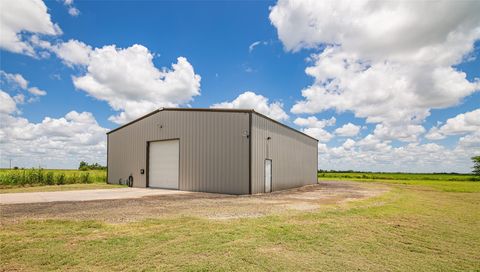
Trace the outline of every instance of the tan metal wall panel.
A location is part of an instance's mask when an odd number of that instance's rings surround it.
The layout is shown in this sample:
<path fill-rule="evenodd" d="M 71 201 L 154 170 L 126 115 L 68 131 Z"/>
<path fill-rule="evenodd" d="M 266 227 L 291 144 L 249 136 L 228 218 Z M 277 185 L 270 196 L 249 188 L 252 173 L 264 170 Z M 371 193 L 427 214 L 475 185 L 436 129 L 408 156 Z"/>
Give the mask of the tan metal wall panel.
<path fill-rule="evenodd" d="M 108 157 L 108 183 L 118 183 L 118 179 L 126 179 L 131 173 L 134 178 L 134 187 L 145 187 L 147 174 L 147 142 L 151 141 L 171 139 L 180 139 L 180 163 L 179 186 L 180 190 L 212 192 L 235 194 L 249 194 L 249 139 L 245 135 L 249 129 L 249 113 L 239 112 L 188 111 L 164 110 L 147 117 L 109 134 Z M 145 174 L 140 175 L 140 169 L 145 169 Z"/>
<path fill-rule="evenodd" d="M 252 193 L 264 193 L 264 162 L 267 158 L 272 160 L 272 191 L 298 187 L 310 184 L 315 184 L 317 181 L 317 158 L 318 142 L 313 139 L 261 116 L 253 112 L 252 121 Z M 272 137 L 268 141 L 267 137 Z"/>

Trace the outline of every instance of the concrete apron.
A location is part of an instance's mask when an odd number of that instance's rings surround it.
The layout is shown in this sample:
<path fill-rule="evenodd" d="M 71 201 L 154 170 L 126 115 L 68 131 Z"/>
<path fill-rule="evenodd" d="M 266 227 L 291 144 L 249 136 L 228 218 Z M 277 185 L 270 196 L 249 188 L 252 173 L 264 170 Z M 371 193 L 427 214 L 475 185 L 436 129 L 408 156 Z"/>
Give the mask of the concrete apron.
<path fill-rule="evenodd" d="M 3 205 L 10 204 L 33 203 L 55 202 L 74 201 L 85 201 L 98 200 L 117 199 L 140 198 L 146 196 L 182 194 L 187 194 L 192 192 L 173 190 L 144 188 L 116 188 L 112 189 L 103 189 L 85 190 L 44 192 L 12 193 L 0 194 L 0 204 Z"/>

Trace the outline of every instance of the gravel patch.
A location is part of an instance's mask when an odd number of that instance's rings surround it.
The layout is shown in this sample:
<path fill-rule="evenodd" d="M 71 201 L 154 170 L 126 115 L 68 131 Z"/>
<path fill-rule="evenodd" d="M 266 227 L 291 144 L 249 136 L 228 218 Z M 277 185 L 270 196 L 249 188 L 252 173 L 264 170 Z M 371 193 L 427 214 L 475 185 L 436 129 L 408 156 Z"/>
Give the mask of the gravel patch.
<path fill-rule="evenodd" d="M 335 204 L 377 196 L 389 190 L 385 185 L 344 181 L 322 181 L 317 184 L 294 189 L 264 194 L 240 196 L 205 193 L 196 193 L 148 196 L 131 199 L 120 199 L 71 202 L 62 202 L 0 205 L 0 215 L 1 223 L 13 222 L 34 219 L 97 220 L 113 223 L 121 223 L 153 218 L 158 218 L 176 216 L 192 216 L 218 220 L 224 220 L 257 217 L 289 211 L 299 211 L 303 212 L 316 210 L 326 205 Z"/>

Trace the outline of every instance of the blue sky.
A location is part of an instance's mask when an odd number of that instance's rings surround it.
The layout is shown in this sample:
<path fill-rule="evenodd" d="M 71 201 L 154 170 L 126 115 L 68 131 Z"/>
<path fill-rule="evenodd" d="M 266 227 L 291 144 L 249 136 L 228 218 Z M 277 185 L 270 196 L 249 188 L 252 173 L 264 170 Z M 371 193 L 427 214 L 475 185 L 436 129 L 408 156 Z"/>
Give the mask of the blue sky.
<path fill-rule="evenodd" d="M 90 1 L 74 3 L 82 13 L 77 17 L 69 16 L 63 4 L 56 1 L 46 2 L 53 21 L 58 23 L 63 31 L 62 40 L 77 39 L 95 47 L 113 44 L 123 48 L 136 44 L 141 44 L 157 55 L 153 61 L 157 67 L 168 67 L 179 56 L 185 56 L 201 77 L 201 94 L 191 103 L 192 107 L 208 107 L 213 104 L 227 100 L 231 100 L 246 90 L 257 90 L 270 99 L 282 100 L 287 108 L 302 96 L 298 90 L 311 83 L 311 79 L 304 73 L 305 60 L 309 52 L 289 53 L 284 52 L 282 43 L 276 38 L 276 31 L 268 19 L 269 7 L 275 2 L 236 2 L 232 3 L 214 2 L 142 2 L 138 3 L 127 1 L 112 2 L 106 1 L 102 2 Z M 112 128 L 117 125 L 106 120 L 113 112 L 105 102 L 96 101 L 76 91 L 70 78 L 75 72 L 63 65 L 59 59 L 54 57 L 39 60 L 23 55 L 2 51 L 2 70 L 21 74 L 31 82 L 55 94 L 42 98 L 42 103 L 37 103 L 23 109 L 24 115 L 33 121 L 39 122 L 46 116 L 60 116 L 74 108 L 78 111 L 91 111 L 103 127 Z M 267 41 L 268 45 L 259 45 L 250 53 L 248 48 L 254 41 Z M 99 16 L 110 13 L 115 9 L 115 16 Z M 60 80 L 51 79 L 55 75 L 60 75 Z"/>
<path fill-rule="evenodd" d="M 2 27 L 17 35 L 13 37 L 2 36 L 0 42 L 3 98 L 1 167 L 7 167 L 11 158 L 15 166 L 76 167 L 80 160 L 105 163 L 105 131 L 161 106 L 253 108 L 319 139 L 319 168 L 388 171 L 440 172 L 445 171 L 469 172 L 469 157 L 480 153 L 480 85 L 479 81 L 480 21 L 475 14 L 480 10 L 477 2 L 452 3 L 440 2 L 435 4 L 403 2 L 367 9 L 368 1 L 350 7 L 332 2 L 300 1 L 241 2 L 81 1 L 26 1 L 19 12 L 14 1 L 2 1 Z M 432 9 L 452 19 L 450 24 L 443 23 L 437 18 L 422 15 Z M 34 14 L 33 19 L 9 18 L 10 11 Z M 391 10 L 395 16 L 380 27 L 377 22 L 385 19 L 383 10 Z M 171 72 L 172 81 L 155 75 L 163 70 Z M 26 88 L 13 79 L 17 74 L 29 82 Z M 143 74 L 125 73 L 129 66 L 135 71 L 146 69 Z M 31 93 L 32 86 L 44 91 L 46 95 Z M 141 76 L 158 88 L 146 86 L 140 80 Z M 59 148 L 75 144 L 74 138 L 84 142 L 80 145 Z M 57 131 L 66 126 L 70 129 L 67 134 Z M 408 25 L 418 26 L 415 30 L 406 32 Z M 332 11 L 336 12 L 343 20 L 332 17 Z M 136 57 L 142 58 L 138 63 L 130 61 Z M 133 105 L 144 111 L 132 111 Z M 161 98 L 148 101 L 149 96 Z M 181 64 L 177 69 L 171 64 Z"/>

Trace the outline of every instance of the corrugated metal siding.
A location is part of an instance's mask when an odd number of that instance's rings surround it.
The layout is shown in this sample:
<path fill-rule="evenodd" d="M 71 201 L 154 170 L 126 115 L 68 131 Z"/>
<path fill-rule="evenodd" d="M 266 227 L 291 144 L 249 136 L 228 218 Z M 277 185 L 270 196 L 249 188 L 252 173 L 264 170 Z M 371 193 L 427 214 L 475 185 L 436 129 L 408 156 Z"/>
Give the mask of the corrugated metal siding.
<path fill-rule="evenodd" d="M 317 181 L 317 141 L 265 118 L 253 112 L 252 121 L 252 193 L 264 193 L 264 162 L 267 158 L 272 160 L 272 191 L 298 187 L 310 184 L 315 184 Z M 268 141 L 267 137 L 272 137 Z"/>
<path fill-rule="evenodd" d="M 135 187 L 145 187 L 147 173 L 140 175 L 140 169 L 147 171 L 147 141 L 153 141 L 180 138 L 180 165 L 179 186 L 181 190 L 212 192 L 235 194 L 249 194 L 249 140 L 245 135 L 249 129 L 249 114 L 240 112 L 186 111 L 163 110 L 109 134 L 108 157 L 108 177 L 109 183 L 118 183 L 119 178 L 126 179 L 132 173 Z"/>

